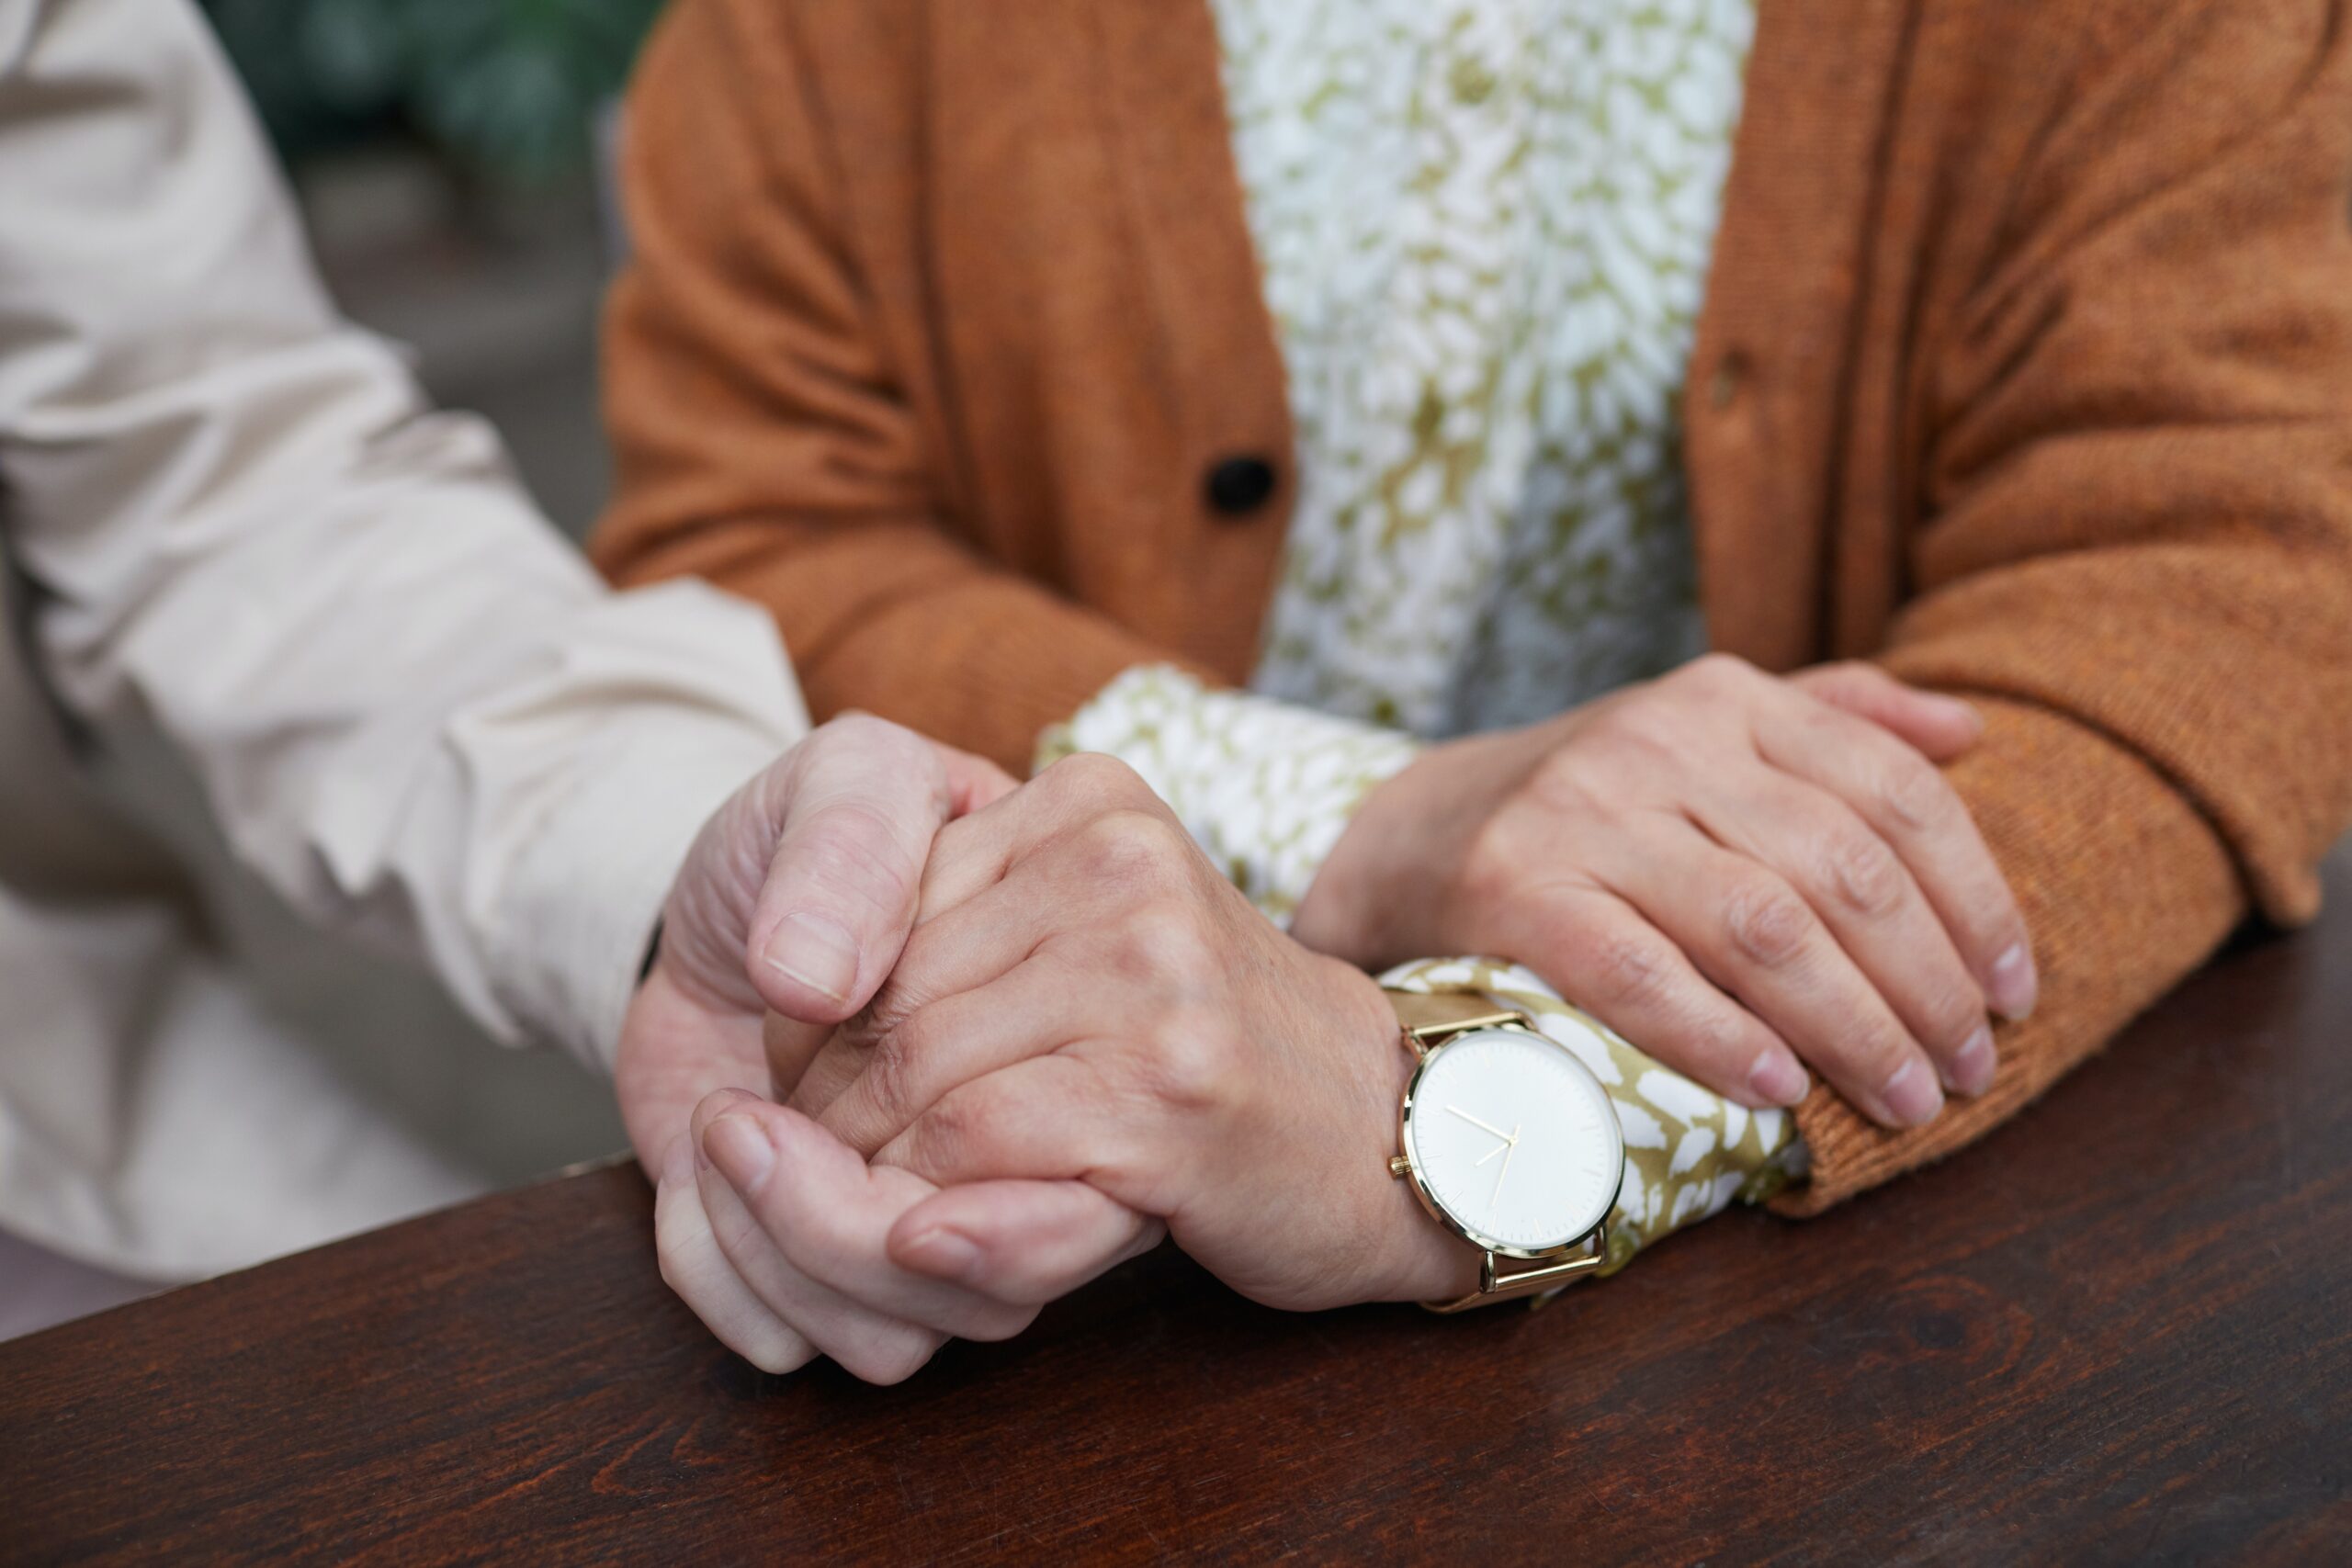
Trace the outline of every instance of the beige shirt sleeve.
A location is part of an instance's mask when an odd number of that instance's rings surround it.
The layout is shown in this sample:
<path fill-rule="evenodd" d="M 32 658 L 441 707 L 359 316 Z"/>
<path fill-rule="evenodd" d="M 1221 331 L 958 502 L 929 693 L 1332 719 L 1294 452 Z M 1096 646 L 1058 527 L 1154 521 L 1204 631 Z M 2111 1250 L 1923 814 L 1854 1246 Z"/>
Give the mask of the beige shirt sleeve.
<path fill-rule="evenodd" d="M 152 720 L 187 754 L 235 852 L 312 919 L 420 953 L 471 1013 L 501 1037 L 553 1039 L 606 1064 L 646 939 L 685 846 L 710 808 L 807 728 L 801 701 L 765 615 L 695 583 L 615 596 L 537 514 L 483 423 L 428 409 L 397 349 L 341 320 L 311 268 L 295 212 L 240 90 L 201 17 L 186 0 L 0 0 L 0 536 L 28 604 L 33 655 L 56 699 L 103 741 L 109 726 Z"/>

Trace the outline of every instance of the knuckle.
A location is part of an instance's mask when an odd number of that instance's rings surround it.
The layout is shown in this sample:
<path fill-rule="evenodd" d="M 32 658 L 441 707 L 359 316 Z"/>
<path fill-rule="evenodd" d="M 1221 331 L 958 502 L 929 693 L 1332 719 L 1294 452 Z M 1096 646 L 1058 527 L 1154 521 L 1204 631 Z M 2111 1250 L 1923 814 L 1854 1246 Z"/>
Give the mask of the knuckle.
<path fill-rule="evenodd" d="M 1668 678 L 1685 687 L 1711 694 L 1721 694 L 1744 689 L 1758 678 L 1761 672 L 1752 663 L 1734 654 L 1714 650 L 1686 663 Z"/>
<path fill-rule="evenodd" d="M 752 1213 L 747 1204 L 734 1206 L 734 1213 L 710 1216 L 712 1234 L 722 1254 L 732 1263 L 740 1264 L 740 1260 L 751 1256 L 752 1248 L 765 1235 L 761 1218 Z M 780 1184 L 771 1182 L 772 1188 Z"/>
<path fill-rule="evenodd" d="M 1633 931 L 1615 931 L 1585 939 L 1582 945 L 1588 975 L 1585 983 L 1597 1002 L 1614 1008 L 1643 1006 L 1661 998 L 1670 988 L 1671 967 L 1658 944 Z"/>
<path fill-rule="evenodd" d="M 1197 1111 L 1219 1103 L 1235 1081 L 1238 1053 L 1229 1036 L 1212 1023 L 1187 1011 L 1173 1014 L 1157 1034 L 1145 1064 L 1147 1095 L 1164 1108 Z"/>
<path fill-rule="evenodd" d="M 1597 780 L 1608 771 L 1612 750 L 1652 745 L 1639 704 L 1597 716 L 1579 747 L 1557 749 L 1545 756 L 1530 773 L 1523 793 L 1528 804 L 1545 816 L 1574 818 L 1594 809 Z M 1517 833 L 1502 832 L 1489 836 L 1482 833 L 1477 843 L 1492 857 L 1506 861 L 1517 855 Z M 1507 812 L 1488 818 L 1488 829 L 1510 827 Z"/>
<path fill-rule="evenodd" d="M 1725 1071 L 1742 1074 L 1768 1042 L 1758 1037 L 1758 1027 L 1741 1014 L 1718 1007 L 1708 1007 L 1694 999 L 1692 1005 L 1676 1010 L 1668 1021 L 1655 1031 L 1654 1042 L 1644 1042 L 1660 1060 L 1695 1077 Z"/>
<path fill-rule="evenodd" d="M 1820 665 L 1792 677 L 1792 682 L 1811 694 L 1856 693 L 1893 685 L 1892 679 L 1875 666 L 1860 660 L 1845 660 Z"/>
<path fill-rule="evenodd" d="M 987 1101 L 952 1093 L 928 1108 L 910 1128 L 911 1163 L 920 1170 L 961 1170 L 982 1162 L 995 1137 L 994 1113 L 987 1109 Z"/>
<path fill-rule="evenodd" d="M 1874 1093 L 1907 1062 L 1916 1059 L 1923 1049 L 1905 1032 L 1895 1028 L 1867 1030 L 1838 1052 L 1849 1074 L 1857 1079 L 1868 1092 Z"/>
<path fill-rule="evenodd" d="M 1703 1016 L 1695 1018 L 1683 1026 L 1683 1035 L 1694 1063 L 1720 1064 L 1726 1070 L 1738 1071 L 1744 1078 L 1746 1070 L 1770 1043 L 1770 1036 L 1761 1027 L 1738 1015 L 1725 1017 L 1712 1009 Z"/>
<path fill-rule="evenodd" d="M 902 1124 L 906 1113 L 916 1102 L 919 1071 L 917 1064 L 922 1051 L 920 1027 L 912 1022 L 881 1040 L 868 1056 L 860 1074 L 864 1083 L 864 1097 L 876 1120 L 893 1130 Z"/>
<path fill-rule="evenodd" d="M 925 968 L 912 941 L 900 957 L 899 968 L 884 982 L 865 1007 L 840 1026 L 840 1032 L 853 1044 L 875 1049 L 910 1025 L 928 998 L 912 978 L 912 973 Z"/>
<path fill-rule="evenodd" d="M 1189 873 L 1194 851 L 1189 833 L 1154 797 L 1139 807 L 1121 813 L 1122 831 L 1145 845 L 1154 865 L 1168 871 Z"/>
<path fill-rule="evenodd" d="M 1943 1053 L 1956 1050 L 1985 1021 L 1985 1001 L 1975 986 L 1963 975 L 1948 977 L 1934 985 L 1922 1001 L 1920 1013 L 1924 1040 Z"/>
<path fill-rule="evenodd" d="M 1644 750 L 1671 744 L 1682 730 L 1691 686 L 1670 676 L 1649 687 L 1638 689 L 1595 715 L 1580 738 L 1589 750 L 1596 741 L 1607 747 Z M 1554 752 L 1552 760 L 1561 764 L 1556 772 L 1565 780 L 1578 776 L 1574 752 Z"/>
<path fill-rule="evenodd" d="M 893 750 L 920 748 L 922 743 L 911 731 L 863 709 L 843 710 L 815 730 L 810 739 L 831 750 L 867 748 Z"/>
<path fill-rule="evenodd" d="M 1499 908 L 1516 891 L 1523 873 L 1524 858 L 1516 847 L 1522 837 L 1508 813 L 1497 813 L 1479 825 L 1474 832 L 1453 879 L 1462 906 L 1473 909 Z"/>
<path fill-rule="evenodd" d="M 1892 849 L 1877 837 L 1864 832 L 1834 835 L 1821 852 L 1816 878 L 1823 891 L 1864 916 L 1876 918 L 1889 916 L 1903 905 L 1907 888 L 1907 873 Z"/>
<path fill-rule="evenodd" d="M 843 1347 L 836 1356 L 845 1370 L 869 1384 L 891 1385 L 905 1382 L 929 1362 L 940 1341 L 923 1332 L 894 1326 L 876 1329 L 854 1344 Z"/>
<path fill-rule="evenodd" d="M 1120 806 L 1153 797 L 1149 786 L 1131 766 L 1115 757 L 1101 752 L 1078 752 L 1054 762 L 1035 782 L 1048 784 L 1052 792 L 1080 803 L 1098 806 Z"/>
<path fill-rule="evenodd" d="M 1154 898 L 1128 912 L 1118 931 L 1121 968 L 1135 977 L 1148 980 L 1177 1000 L 1197 996 L 1218 979 L 1221 964 L 1214 944 L 1191 906 L 1172 898 Z"/>
<path fill-rule="evenodd" d="M 1721 682 L 1677 672 L 1630 693 L 1595 716 L 1577 737 L 1580 744 L 1574 751 L 1560 753 L 1565 766 L 1558 784 L 1578 784 L 1587 807 L 1608 804 L 1617 781 L 1624 777 L 1674 777 L 1689 771 L 1692 754 L 1718 743 L 1727 705 Z"/>
<path fill-rule="evenodd" d="M 1937 829 L 1948 822 L 1958 800 L 1941 773 L 1923 759 L 1906 751 L 1891 761 L 1878 774 L 1872 784 L 1872 793 L 1885 816 L 1905 828 L 1918 832 Z"/>
<path fill-rule="evenodd" d="M 1082 831 L 1081 852 L 1087 870 L 1096 877 L 1136 889 L 1148 889 L 1167 886 L 1186 868 L 1184 856 L 1190 846 L 1181 829 L 1160 812 L 1122 807 L 1093 818 Z"/>
<path fill-rule="evenodd" d="M 1077 833 L 1074 847 L 1083 871 L 1089 877 L 1104 881 L 1123 881 L 1144 874 L 1149 848 L 1128 830 L 1122 812 L 1091 818 Z"/>
<path fill-rule="evenodd" d="M 807 1363 L 809 1352 L 796 1336 L 785 1333 L 770 1333 L 760 1336 L 750 1349 L 740 1352 L 747 1361 L 763 1372 L 772 1375 L 782 1375 L 797 1370 Z"/>
<path fill-rule="evenodd" d="M 1015 1337 L 1034 1322 L 1040 1309 L 1035 1306 L 1019 1306 L 990 1303 L 976 1319 L 962 1329 L 959 1337 L 978 1342 L 1000 1342 Z"/>
<path fill-rule="evenodd" d="M 1953 1055 L 1985 1021 L 1985 1005 L 1973 987 L 1965 992 L 1946 992 L 1927 1003 L 1927 1040 L 1936 1050 L 1936 1055 Z"/>
<path fill-rule="evenodd" d="M 1799 957 L 1808 943 L 1815 920 L 1810 910 L 1792 890 L 1779 882 L 1758 879 L 1734 887 L 1725 897 L 1723 911 L 1724 928 L 1734 947 L 1752 962 L 1768 968 L 1782 967 Z"/>

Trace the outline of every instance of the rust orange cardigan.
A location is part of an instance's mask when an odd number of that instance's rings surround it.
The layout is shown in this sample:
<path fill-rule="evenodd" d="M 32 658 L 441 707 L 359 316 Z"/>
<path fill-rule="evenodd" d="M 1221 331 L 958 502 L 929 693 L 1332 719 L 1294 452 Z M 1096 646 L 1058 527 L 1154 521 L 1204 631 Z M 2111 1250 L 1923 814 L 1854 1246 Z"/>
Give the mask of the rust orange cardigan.
<path fill-rule="evenodd" d="M 2250 908 L 2291 923 L 2315 908 L 2314 863 L 2352 811 L 2352 17 L 2318 0 L 1764 0 L 1690 385 L 1686 437 L 1704 603 L 1714 644 L 1775 670 L 1858 654 L 1983 707 L 1986 738 L 1952 773 L 2023 902 L 2045 981 L 2038 1014 L 2003 1032 L 1997 1087 L 1920 1131 L 1882 1133 L 1822 1089 L 1800 1111 L 1815 1176 L 1783 1205 L 1813 1211 L 1966 1142 L 2016 1111 L 2208 954 Z M 626 190 L 636 255 L 609 304 L 606 377 L 620 486 L 594 553 L 624 582 L 694 572 L 772 606 L 817 713 L 860 705 L 1022 768 L 1036 736 L 1128 664 L 1170 659 L 1230 682 L 1250 671 L 1295 488 L 1285 390 L 1224 122 L 1216 36 L 1203 0 L 676 0 L 649 49 L 629 106 Z M 1249 455 L 1272 464 L 1278 482 L 1255 510 L 1219 511 L 1204 476 Z"/>

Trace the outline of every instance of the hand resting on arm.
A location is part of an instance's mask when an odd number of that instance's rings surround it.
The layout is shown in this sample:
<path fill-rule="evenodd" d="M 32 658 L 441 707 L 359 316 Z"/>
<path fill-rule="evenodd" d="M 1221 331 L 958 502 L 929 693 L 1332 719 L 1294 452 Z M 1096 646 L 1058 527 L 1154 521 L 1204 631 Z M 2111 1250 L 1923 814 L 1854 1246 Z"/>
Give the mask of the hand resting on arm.
<path fill-rule="evenodd" d="M 1936 769 L 1974 743 L 1980 725 L 1963 703 L 1906 687 L 1867 664 L 1826 666 L 1784 679 L 1717 655 L 1534 726 L 1435 745 L 1366 797 L 1297 909 L 1292 931 L 1305 943 L 1374 968 L 1436 953 L 1498 953 L 1520 961 L 1657 1059 L 1747 1106 L 1792 1105 L 1804 1095 L 1808 1066 L 1867 1114 L 1890 1126 L 1925 1123 L 1942 1108 L 1942 1089 L 1979 1094 L 1995 1074 L 1989 1012 L 2019 1019 L 2032 1008 L 2036 985 L 2030 943 L 2014 898 L 1964 807 Z"/>

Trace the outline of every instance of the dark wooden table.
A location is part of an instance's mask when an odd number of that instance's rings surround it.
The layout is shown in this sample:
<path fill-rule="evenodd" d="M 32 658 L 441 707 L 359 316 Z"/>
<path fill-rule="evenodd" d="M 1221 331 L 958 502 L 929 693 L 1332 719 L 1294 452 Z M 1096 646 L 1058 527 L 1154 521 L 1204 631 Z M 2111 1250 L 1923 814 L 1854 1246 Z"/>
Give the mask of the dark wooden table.
<path fill-rule="evenodd" d="M 663 1289 L 651 1264 L 649 1197 L 634 1167 L 609 1168 L 512 1193 L 0 1347 L 0 1560 L 278 1557 L 666 1562 L 839 1554 L 943 1562 L 1015 1558 L 1441 1559 L 1486 1562 L 2352 1562 L 2352 858 L 2336 857 L 2330 919 L 2314 931 L 2239 946 L 1999 1135 L 1945 1165 L 1803 1226 L 1742 1212 L 1662 1247 L 1632 1272 L 1537 1314 L 1505 1309 L 1447 1321 L 1396 1308 L 1293 1317 L 1251 1307 L 1164 1248 L 1049 1311 L 1032 1333 L 1004 1347 L 953 1346 L 908 1385 L 871 1390 L 828 1368 L 770 1380 L 721 1350 Z"/>

